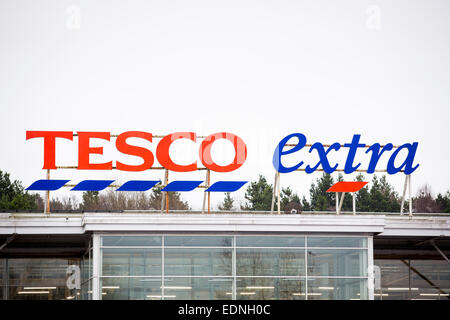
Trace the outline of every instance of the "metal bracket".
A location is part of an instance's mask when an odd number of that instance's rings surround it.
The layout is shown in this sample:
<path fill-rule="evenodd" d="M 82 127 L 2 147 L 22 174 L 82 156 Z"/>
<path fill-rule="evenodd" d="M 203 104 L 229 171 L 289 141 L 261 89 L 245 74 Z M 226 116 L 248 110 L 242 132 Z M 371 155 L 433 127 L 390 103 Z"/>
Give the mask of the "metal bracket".
<path fill-rule="evenodd" d="M 341 212 L 342 207 L 344 198 L 346 192 L 342 192 L 342 194 L 340 200 L 339 199 L 339 194 L 340 193 L 336 192 L 336 214 L 338 214 L 338 216 Z"/>
<path fill-rule="evenodd" d="M 168 192 L 162 192 L 161 205 L 161 210 L 162 214 L 164 212 L 164 208 L 166 209 L 166 213 L 168 213 L 169 207 L 169 199 Z M 165 168 L 164 185 L 166 185 L 167 187 L 169 176 L 169 171 L 166 169 Z"/>
<path fill-rule="evenodd" d="M 206 203 L 206 199 L 208 203 L 208 213 L 210 213 L 210 192 L 204 192 L 204 196 L 202 209 L 202 213 L 206 212 L 205 211 Z M 209 168 L 206 172 L 206 181 L 205 186 L 207 190 L 210 186 L 210 170 Z"/>
<path fill-rule="evenodd" d="M 450 261 L 448 257 L 447 259 L 447 257 L 437 246 L 434 241 L 435 240 L 430 240 L 431 245 L 437 250 L 446 261 L 450 264 Z"/>
<path fill-rule="evenodd" d="M 405 200 L 406 190 L 407 188 L 409 191 L 409 216 L 412 217 L 412 206 L 411 187 L 411 175 L 405 175 L 405 179 L 402 197 L 400 212 L 400 215 L 403 215 L 404 204 Z"/>
<path fill-rule="evenodd" d="M 274 209 L 275 197 L 277 197 L 277 213 L 280 214 L 281 214 L 280 209 L 280 195 L 281 191 L 280 184 L 280 173 L 277 171 L 276 170 L 274 181 L 273 192 L 272 196 L 271 209 L 271 213 L 273 213 Z"/>
<path fill-rule="evenodd" d="M 13 233 L 12 235 L 7 238 L 5 243 L 0 246 L 0 251 L 1 251 L 10 243 L 16 238 L 17 234 L 18 233 Z"/>

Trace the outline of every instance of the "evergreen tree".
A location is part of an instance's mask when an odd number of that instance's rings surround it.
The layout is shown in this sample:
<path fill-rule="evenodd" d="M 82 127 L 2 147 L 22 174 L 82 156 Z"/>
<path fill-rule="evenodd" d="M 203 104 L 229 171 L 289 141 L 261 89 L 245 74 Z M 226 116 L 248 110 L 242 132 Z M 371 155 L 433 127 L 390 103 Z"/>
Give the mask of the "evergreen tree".
<path fill-rule="evenodd" d="M 245 195 L 245 199 L 249 202 L 247 202 L 240 208 L 244 210 L 270 211 L 271 207 L 272 196 L 273 188 L 271 184 L 268 184 L 265 177 L 259 174 L 258 180 L 250 183 L 250 184 L 247 188 Z"/>
<path fill-rule="evenodd" d="M 369 192 L 370 198 L 370 211 L 375 212 L 400 212 L 400 202 L 397 194 L 394 190 L 392 186 L 387 182 L 385 174 L 379 180 L 378 177 L 374 175 L 371 183 L 371 187 Z"/>
<path fill-rule="evenodd" d="M 84 191 L 82 197 L 83 201 L 80 205 L 80 209 L 84 211 L 90 211 L 101 210 L 99 206 L 99 191 Z"/>
<path fill-rule="evenodd" d="M 299 196 L 290 189 L 290 187 L 286 187 L 281 189 L 280 208 L 280 210 L 287 212 L 289 212 L 293 209 L 297 210 L 297 212 L 301 212 L 303 209 Z"/>
<path fill-rule="evenodd" d="M 169 210 L 190 210 L 188 203 L 181 200 L 181 194 L 178 192 L 167 192 L 167 195 L 169 199 Z M 162 192 L 162 187 L 157 187 L 152 189 L 152 193 L 149 200 L 150 206 L 153 209 L 160 210 L 161 208 Z M 165 203 L 164 206 L 166 205 Z"/>
<path fill-rule="evenodd" d="M 225 195 L 225 197 L 223 203 L 218 206 L 219 210 L 228 211 L 232 211 L 234 206 L 233 203 L 234 203 L 234 199 L 231 197 L 230 192 L 226 192 Z"/>
<path fill-rule="evenodd" d="M 371 204 L 369 190 L 369 184 L 366 184 L 363 188 L 356 192 L 356 210 L 360 212 L 371 212 Z M 365 179 L 364 175 L 360 173 L 360 174 L 357 175 L 355 180 L 360 182 L 365 181 Z"/>
<path fill-rule="evenodd" d="M 248 202 L 247 202 L 240 208 L 243 210 L 247 210 L 266 211 L 270 211 L 271 209 L 273 186 L 267 183 L 266 177 L 259 175 L 258 180 L 251 182 L 246 191 L 245 198 Z M 301 207 L 301 201 L 298 195 L 292 191 L 291 187 L 281 188 L 280 197 L 280 210 L 283 212 L 289 203 L 289 208 L 296 208 L 298 211 Z M 275 197 L 275 209 L 276 207 L 277 200 Z"/>
<path fill-rule="evenodd" d="M 296 203 L 301 204 L 301 201 L 298 195 L 292 191 L 290 187 L 289 186 L 285 188 L 282 188 L 281 193 L 280 204 L 281 210 L 285 210 L 285 206 L 289 203 Z"/>
<path fill-rule="evenodd" d="M 436 203 L 438 206 L 440 212 L 450 213 L 450 191 L 448 191 L 443 195 L 439 193 L 437 197 L 436 198 Z"/>
<path fill-rule="evenodd" d="M 302 202 L 301 202 L 303 210 L 304 211 L 310 211 L 312 210 L 311 207 L 310 203 L 308 201 L 305 197 L 304 195 L 302 198 Z"/>
<path fill-rule="evenodd" d="M 335 210 L 336 205 L 335 202 L 335 192 L 325 192 L 335 183 L 331 175 L 324 172 L 322 176 L 316 180 L 316 183 L 311 183 L 310 193 L 311 209 L 315 211 L 324 211 L 331 210 L 329 211 Z"/>
<path fill-rule="evenodd" d="M 11 181 L 9 173 L 3 172 L 0 169 L 0 210 L 35 210 L 37 207 L 37 194 L 30 194 L 25 190 L 20 181 Z"/>

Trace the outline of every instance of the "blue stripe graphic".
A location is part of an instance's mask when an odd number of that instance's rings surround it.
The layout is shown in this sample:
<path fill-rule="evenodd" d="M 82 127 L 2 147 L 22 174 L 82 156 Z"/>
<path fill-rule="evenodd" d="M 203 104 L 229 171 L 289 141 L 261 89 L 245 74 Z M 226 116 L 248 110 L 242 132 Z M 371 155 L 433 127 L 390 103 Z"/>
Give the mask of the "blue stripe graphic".
<path fill-rule="evenodd" d="M 131 180 L 126 182 L 119 188 L 115 191 L 146 191 L 150 189 L 160 182 L 159 180 Z"/>
<path fill-rule="evenodd" d="M 243 185 L 247 183 L 247 181 L 218 181 L 211 185 L 206 191 L 207 192 L 233 192 L 239 190 Z"/>
<path fill-rule="evenodd" d="M 31 184 L 26 190 L 39 191 L 52 191 L 57 190 L 64 186 L 66 183 L 70 181 L 71 180 L 50 180 L 44 179 L 42 180 L 38 180 Z"/>
<path fill-rule="evenodd" d="M 183 181 L 179 180 L 181 181 L 174 181 L 169 183 L 166 187 L 161 190 L 163 191 L 175 191 L 180 192 L 191 191 L 198 187 L 203 181 Z"/>
<path fill-rule="evenodd" d="M 100 191 L 108 187 L 115 180 L 84 180 L 79 183 L 73 188 L 72 187 L 71 191 Z"/>
<path fill-rule="evenodd" d="M 146 191 L 156 186 L 161 181 L 157 180 L 129 180 L 119 187 L 116 191 Z M 59 180 L 41 179 L 32 183 L 26 190 L 35 191 L 54 191 L 63 187 L 69 180 Z M 115 180 L 83 180 L 70 190 L 73 191 L 100 191 L 111 185 Z M 249 181 L 217 181 L 210 186 L 205 192 L 233 192 L 238 190 Z M 190 181 L 180 180 L 171 182 L 161 191 L 172 192 L 182 192 L 191 191 L 197 188 L 203 181 Z"/>

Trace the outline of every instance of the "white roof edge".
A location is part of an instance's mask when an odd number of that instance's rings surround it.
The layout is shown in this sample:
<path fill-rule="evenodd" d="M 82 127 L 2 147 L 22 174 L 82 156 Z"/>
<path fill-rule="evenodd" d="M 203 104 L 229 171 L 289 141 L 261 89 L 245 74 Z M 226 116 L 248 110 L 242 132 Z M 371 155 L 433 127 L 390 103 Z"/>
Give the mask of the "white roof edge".
<path fill-rule="evenodd" d="M 443 236 L 450 237 L 450 217 L 407 217 L 407 216 L 402 219 L 390 217 L 386 217 L 386 224 L 383 232 L 378 235 L 382 236 Z"/>
<path fill-rule="evenodd" d="M 251 232 L 338 233 L 354 233 L 377 234 L 381 236 L 450 236 L 450 217 L 411 217 L 406 216 L 398 217 L 390 217 L 382 215 L 346 215 L 316 214 L 287 215 L 267 214 L 200 214 L 194 213 L 184 214 L 180 213 L 172 214 L 138 213 L 86 213 L 74 215 L 35 215 L 29 216 L 0 215 L 0 234 L 82 234 L 86 232 L 110 232 L 114 231 L 121 232 L 171 231 L 188 232 Z"/>

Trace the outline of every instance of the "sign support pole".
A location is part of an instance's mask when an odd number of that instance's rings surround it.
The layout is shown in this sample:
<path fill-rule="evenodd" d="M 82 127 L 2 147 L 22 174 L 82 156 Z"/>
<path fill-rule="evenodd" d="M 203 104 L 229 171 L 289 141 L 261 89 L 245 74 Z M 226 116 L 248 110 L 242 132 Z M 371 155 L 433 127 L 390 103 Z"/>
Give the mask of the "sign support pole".
<path fill-rule="evenodd" d="M 412 205 L 411 188 L 411 175 L 408 175 L 408 181 L 409 197 L 409 216 L 412 217 Z"/>
<path fill-rule="evenodd" d="M 209 189 L 210 185 L 210 171 L 208 168 L 207 173 L 207 186 Z M 208 213 L 210 213 L 210 192 L 207 193 L 208 201 Z"/>
<path fill-rule="evenodd" d="M 166 192 L 166 213 L 170 212 L 169 211 L 169 194 L 170 193 Z M 166 168 L 166 186 L 168 185 L 169 181 L 169 172 Z"/>
<path fill-rule="evenodd" d="M 49 214 L 50 212 L 50 192 L 51 191 L 47 190 L 45 196 L 46 194 L 45 198 L 44 211 L 45 214 Z M 50 169 L 47 169 L 46 177 L 48 181 L 49 179 L 50 181 Z"/>
<path fill-rule="evenodd" d="M 340 201 L 338 214 L 342 213 L 341 212 L 342 207 L 343 203 L 344 195 L 345 197 L 345 192 L 342 192 L 341 198 Z"/>
<path fill-rule="evenodd" d="M 400 210 L 400 214 L 403 215 L 404 204 L 405 200 L 406 191 L 408 178 L 408 175 L 405 175 L 405 179 L 403 191 L 402 196 L 401 206 Z"/>
<path fill-rule="evenodd" d="M 339 214 L 339 193 L 337 192 L 335 193 L 336 207 L 336 214 Z"/>
<path fill-rule="evenodd" d="M 277 180 L 278 178 L 277 187 L 277 197 L 278 195 L 277 204 L 278 214 L 281 214 L 280 209 L 280 196 L 281 192 L 280 181 L 280 172 L 277 172 Z"/>
<path fill-rule="evenodd" d="M 168 197 L 168 193 L 166 192 L 162 192 L 161 206 L 161 210 L 162 214 L 164 212 L 164 208 L 166 208 L 166 212 L 168 212 L 169 201 Z M 168 171 L 169 170 L 165 169 L 164 184 L 166 187 L 168 183 Z"/>
<path fill-rule="evenodd" d="M 205 213 L 206 201 L 208 202 L 208 213 L 210 213 L 210 192 L 205 192 L 204 194 L 202 210 L 202 213 Z M 206 173 L 206 178 L 205 182 L 206 186 L 204 187 L 209 188 L 210 186 L 210 170 L 208 169 Z"/>
<path fill-rule="evenodd" d="M 403 215 L 404 206 L 405 202 L 406 191 L 408 188 L 409 202 L 409 215 L 411 218 L 412 214 L 412 206 L 411 187 L 411 175 L 405 175 L 405 179 L 402 197 L 400 212 L 400 215 Z"/>
<path fill-rule="evenodd" d="M 353 215 L 356 215 L 356 193 L 354 192 L 352 193 L 353 203 Z"/>
<path fill-rule="evenodd" d="M 271 205 L 271 212 L 272 214 L 274 210 L 275 196 L 277 185 L 277 171 L 275 171 L 274 183 L 273 188 L 272 198 Z"/>

